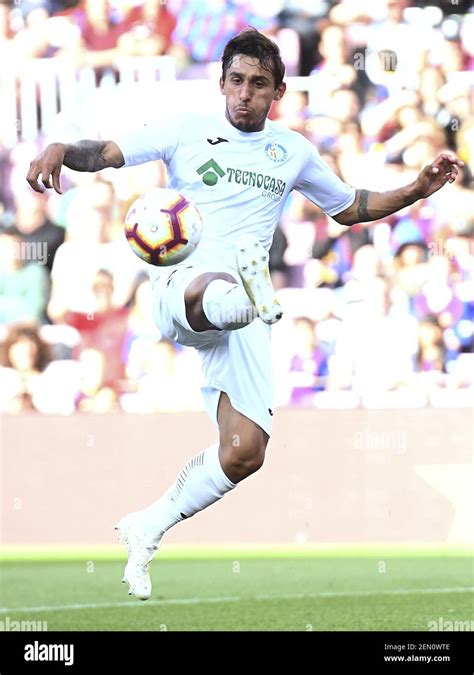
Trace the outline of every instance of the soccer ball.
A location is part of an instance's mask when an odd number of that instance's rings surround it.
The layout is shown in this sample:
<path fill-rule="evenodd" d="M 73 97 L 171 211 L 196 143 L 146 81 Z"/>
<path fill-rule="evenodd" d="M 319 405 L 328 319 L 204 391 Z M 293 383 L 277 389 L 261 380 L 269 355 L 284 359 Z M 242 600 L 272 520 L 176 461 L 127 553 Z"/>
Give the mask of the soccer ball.
<path fill-rule="evenodd" d="M 132 251 L 144 261 L 153 265 L 162 266 L 173 265 L 182 261 L 192 254 L 199 242 L 202 230 L 202 218 L 196 206 L 189 200 L 181 194 L 171 189 L 153 188 L 142 195 L 133 202 L 127 214 L 125 221 L 125 234 Z"/>

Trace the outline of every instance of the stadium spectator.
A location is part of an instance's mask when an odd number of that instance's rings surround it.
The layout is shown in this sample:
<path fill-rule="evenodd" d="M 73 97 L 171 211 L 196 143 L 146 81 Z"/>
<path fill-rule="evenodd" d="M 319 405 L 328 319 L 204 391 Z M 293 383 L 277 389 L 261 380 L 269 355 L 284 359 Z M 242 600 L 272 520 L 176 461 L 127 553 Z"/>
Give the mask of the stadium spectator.
<path fill-rule="evenodd" d="M 175 343 L 163 338 L 159 341 L 140 338 L 133 342 L 129 355 L 127 366 L 127 374 L 132 392 L 123 394 L 121 398 L 121 407 L 128 412 L 144 413 L 161 412 L 174 412 L 184 410 L 203 410 L 203 402 L 199 394 L 199 389 L 196 385 L 200 380 L 200 363 L 195 353 L 188 349 L 178 347 Z"/>
<path fill-rule="evenodd" d="M 130 345 L 136 338 L 155 339 L 160 337 L 159 331 L 150 314 L 149 310 L 151 299 L 151 283 L 148 274 L 144 272 L 138 274 L 130 298 L 126 304 L 129 311 L 127 325 L 127 344 Z"/>
<path fill-rule="evenodd" d="M 275 117 L 279 122 L 292 129 L 306 135 L 306 127 L 308 116 L 308 100 L 307 95 L 303 92 L 291 91 L 286 93 L 282 100 L 277 103 L 274 107 L 276 113 Z"/>
<path fill-rule="evenodd" d="M 349 61 L 348 45 L 344 29 L 337 25 L 328 25 L 322 31 L 319 46 L 319 51 L 321 59 L 317 66 L 311 71 L 310 76 L 313 78 L 318 91 L 318 103 L 319 107 L 316 111 L 324 112 L 330 96 L 336 91 L 342 88 L 349 88 L 356 82 L 356 71 Z"/>
<path fill-rule="evenodd" d="M 92 313 L 96 310 L 96 299 L 92 291 L 94 278 L 99 269 L 107 269 L 113 274 L 115 294 L 114 303 L 117 307 L 124 306 L 128 299 L 137 273 L 146 266 L 129 250 L 124 239 L 122 221 L 116 221 L 118 211 L 113 188 L 107 181 L 93 179 L 75 189 L 67 209 L 66 218 L 67 223 L 66 240 L 58 249 L 52 272 L 52 286 L 51 297 L 48 307 L 48 314 L 52 321 L 60 321 L 67 311 L 77 312 L 85 314 Z"/>
<path fill-rule="evenodd" d="M 24 241 L 33 244 L 41 252 L 43 248 L 46 250 L 46 269 L 51 272 L 54 259 L 57 250 L 64 241 L 65 235 L 64 229 L 53 223 L 48 219 L 47 208 L 48 200 L 44 197 L 33 192 L 26 190 L 15 195 L 16 212 L 15 219 L 16 227 L 22 235 Z"/>
<path fill-rule="evenodd" d="M 69 53 L 74 56 L 78 65 L 95 68 L 99 78 L 105 69 L 115 69 L 118 59 L 124 56 L 155 56 L 165 53 L 170 47 L 170 37 L 175 25 L 175 19 L 164 3 L 159 3 L 148 0 L 132 7 L 107 0 L 81 0 L 76 6 L 65 11 L 56 12 L 54 19 L 61 19 L 65 28 L 75 27 L 78 32 L 71 35 L 72 44 L 69 45 Z"/>
<path fill-rule="evenodd" d="M 413 355 L 416 349 L 416 323 L 390 314 L 391 303 L 389 282 L 381 277 L 375 277 L 365 288 L 362 296 L 348 297 L 345 317 L 337 340 L 335 354 L 329 363 L 330 387 L 334 389 L 352 389 L 362 396 L 370 395 L 395 390 L 407 384 L 413 372 Z"/>
<path fill-rule="evenodd" d="M 421 320 L 418 325 L 418 351 L 416 357 L 416 369 L 422 372 L 434 370 L 440 372 L 445 371 L 445 346 L 443 342 L 443 331 L 436 317 L 432 315 L 428 315 Z"/>
<path fill-rule="evenodd" d="M 48 276 L 44 264 L 35 261 L 29 262 L 30 249 L 18 231 L 14 228 L 0 232 L 0 324 L 9 324 L 21 322 L 38 323 L 44 319 L 44 313 L 48 297 Z"/>
<path fill-rule="evenodd" d="M 299 75 L 305 76 L 309 74 L 317 59 L 317 48 L 320 36 L 320 32 L 326 20 L 327 13 L 332 3 L 331 0 L 320 0 L 309 2 L 306 0 L 285 0 L 281 9 L 281 3 L 278 2 L 280 11 L 277 16 L 280 27 L 289 28 L 297 33 L 300 43 Z"/>
<path fill-rule="evenodd" d="M 340 285 L 349 278 L 355 253 L 358 249 L 370 243 L 369 229 L 361 225 L 356 225 L 347 230 L 331 219 L 327 219 L 327 221 L 321 224 L 312 248 L 312 254 L 315 259 L 320 260 L 323 266 L 324 275 L 321 279 L 321 284 L 336 287 Z"/>
<path fill-rule="evenodd" d="M 44 378 L 43 373 L 51 359 L 49 347 L 40 337 L 36 328 L 30 325 L 17 324 L 10 327 L 5 340 L 0 349 L 0 411 L 12 413 L 35 410 L 35 398 L 44 386 Z"/>
<path fill-rule="evenodd" d="M 142 4 L 132 7 L 129 11 L 127 19 L 130 29 L 119 37 L 118 45 L 122 54 L 136 56 L 154 56 L 168 53 L 172 44 L 171 37 L 176 24 L 176 19 L 165 3 L 154 0 L 145 0 Z"/>
<path fill-rule="evenodd" d="M 409 298 L 413 298 L 420 293 L 427 276 L 427 247 L 424 241 L 420 237 L 415 240 L 410 240 L 403 242 L 395 252 L 394 261 L 394 276 L 395 282 L 400 289 L 406 293 Z"/>
<path fill-rule="evenodd" d="M 291 344 L 292 354 L 289 369 L 289 380 L 291 391 L 289 405 L 312 406 L 315 392 L 325 389 L 325 381 L 328 371 L 327 356 L 317 343 L 315 328 L 315 324 L 309 317 L 296 317 L 293 322 L 294 332 Z"/>
<path fill-rule="evenodd" d="M 104 414 L 118 409 L 118 398 L 116 390 L 112 386 L 107 386 L 106 381 L 108 369 L 108 360 L 103 352 L 92 348 L 82 350 L 79 358 L 80 372 L 80 387 L 76 397 L 76 402 L 77 410 L 81 412 Z"/>
<path fill-rule="evenodd" d="M 82 0 L 79 7 L 73 11 L 72 17 L 81 30 L 82 44 L 88 64 L 95 67 L 112 66 L 118 54 L 117 50 L 119 38 L 131 28 L 126 13 L 118 12 L 108 0 Z"/>
<path fill-rule="evenodd" d="M 259 30 L 274 31 L 276 27 L 276 22 L 268 17 L 262 16 L 251 11 L 245 5 L 232 0 L 188 0 L 181 3 L 181 7 L 176 14 L 176 26 L 172 36 L 173 46 L 170 53 L 176 58 L 185 75 L 189 77 L 205 77 L 207 73 L 206 65 L 213 62 L 218 62 L 222 54 L 224 46 L 231 37 L 250 24 Z"/>
<path fill-rule="evenodd" d="M 24 27 L 12 37 L 12 53 L 16 58 L 20 59 L 45 58 L 53 56 L 56 50 L 50 41 L 47 25 L 48 25 L 49 13 L 48 9 L 42 4 L 25 3 L 23 9 L 24 17 Z"/>
<path fill-rule="evenodd" d="M 125 307 L 114 307 L 113 303 L 114 283 L 113 275 L 107 270 L 101 269 L 96 273 L 92 286 L 94 305 L 91 312 L 85 313 L 67 311 L 62 318 L 63 322 L 77 329 L 80 335 L 80 343 L 75 356 L 81 361 L 82 352 L 89 351 L 102 355 L 106 364 L 102 378 L 102 384 L 106 387 L 119 390 L 123 387 L 123 381 L 125 374 L 125 366 L 123 358 L 123 351 L 129 316 L 129 309 Z M 85 363 L 89 368 L 89 359 Z M 97 354 L 95 358 L 99 362 Z"/>

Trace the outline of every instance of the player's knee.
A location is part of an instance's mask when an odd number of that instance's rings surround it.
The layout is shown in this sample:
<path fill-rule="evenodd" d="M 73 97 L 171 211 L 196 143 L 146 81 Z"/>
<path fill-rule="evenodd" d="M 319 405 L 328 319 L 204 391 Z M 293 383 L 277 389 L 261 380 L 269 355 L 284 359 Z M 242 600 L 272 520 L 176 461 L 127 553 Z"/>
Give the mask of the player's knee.
<path fill-rule="evenodd" d="M 254 454 L 252 455 L 234 455 L 230 460 L 230 476 L 232 481 L 236 483 L 246 478 L 256 472 L 262 467 L 264 460 L 264 454 Z"/>
<path fill-rule="evenodd" d="M 204 293 L 208 285 L 215 279 L 223 279 L 232 283 L 235 283 L 235 279 L 230 274 L 224 273 L 204 273 L 192 280 L 187 287 L 184 294 L 185 302 L 187 309 L 191 310 L 197 307 L 201 307 L 202 299 Z"/>
<path fill-rule="evenodd" d="M 204 292 L 209 284 L 215 279 L 223 279 L 234 283 L 235 279 L 230 275 L 225 273 L 205 273 L 192 280 L 186 289 L 184 295 L 186 314 L 187 319 L 192 329 L 196 331 L 203 331 L 214 327 L 205 315 L 202 306 Z"/>
<path fill-rule="evenodd" d="M 251 456 L 244 458 L 242 467 L 245 477 L 251 475 L 257 471 L 263 466 L 265 457 L 265 449 L 261 449 L 255 452 Z"/>
<path fill-rule="evenodd" d="M 265 457 L 266 441 L 262 438 L 256 438 L 240 444 L 234 444 L 226 447 L 221 444 L 221 451 L 223 462 L 223 467 L 230 479 L 234 482 L 238 482 L 258 471 L 262 467 Z"/>

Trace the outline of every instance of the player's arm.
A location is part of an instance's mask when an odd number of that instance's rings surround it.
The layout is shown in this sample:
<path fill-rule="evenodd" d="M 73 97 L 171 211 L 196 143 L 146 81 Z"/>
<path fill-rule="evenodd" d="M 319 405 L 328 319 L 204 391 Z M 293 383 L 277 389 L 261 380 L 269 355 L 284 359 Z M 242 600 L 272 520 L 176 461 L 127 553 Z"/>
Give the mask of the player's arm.
<path fill-rule="evenodd" d="M 118 168 L 124 165 L 125 161 L 120 148 L 112 141 L 83 140 L 73 144 L 54 143 L 49 145 L 32 161 L 26 178 L 31 187 L 37 192 L 44 192 L 43 185 L 46 189 L 52 187 L 61 195 L 60 180 L 60 173 L 63 165 L 77 171 L 95 172 L 110 167 Z M 43 187 L 38 181 L 40 174 Z"/>
<path fill-rule="evenodd" d="M 374 192 L 364 189 L 357 190 L 355 200 L 351 206 L 333 217 L 338 223 L 345 225 L 352 225 L 356 223 L 377 220 L 398 211 L 420 199 L 428 197 L 442 187 L 448 182 L 452 183 L 458 174 L 458 166 L 463 166 L 463 162 L 453 156 L 443 153 L 431 164 L 426 166 L 420 173 L 414 182 L 404 187 L 386 192 Z"/>

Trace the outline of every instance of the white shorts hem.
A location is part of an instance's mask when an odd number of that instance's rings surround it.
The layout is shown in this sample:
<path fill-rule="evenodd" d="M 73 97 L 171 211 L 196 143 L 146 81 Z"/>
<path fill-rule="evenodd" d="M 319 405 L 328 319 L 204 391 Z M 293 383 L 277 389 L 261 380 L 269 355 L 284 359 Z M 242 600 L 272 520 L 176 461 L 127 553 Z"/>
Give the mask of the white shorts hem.
<path fill-rule="evenodd" d="M 247 406 L 240 401 L 236 400 L 232 393 L 226 390 L 226 387 L 222 384 L 217 382 L 213 382 L 201 387 L 201 391 L 203 396 L 207 411 L 215 425 L 218 426 L 217 416 L 219 400 L 221 392 L 226 393 L 231 403 L 233 408 L 262 428 L 265 433 L 270 437 L 272 433 L 272 421 L 270 411 L 268 414 L 268 419 L 262 419 L 262 416 L 257 414 Z"/>

